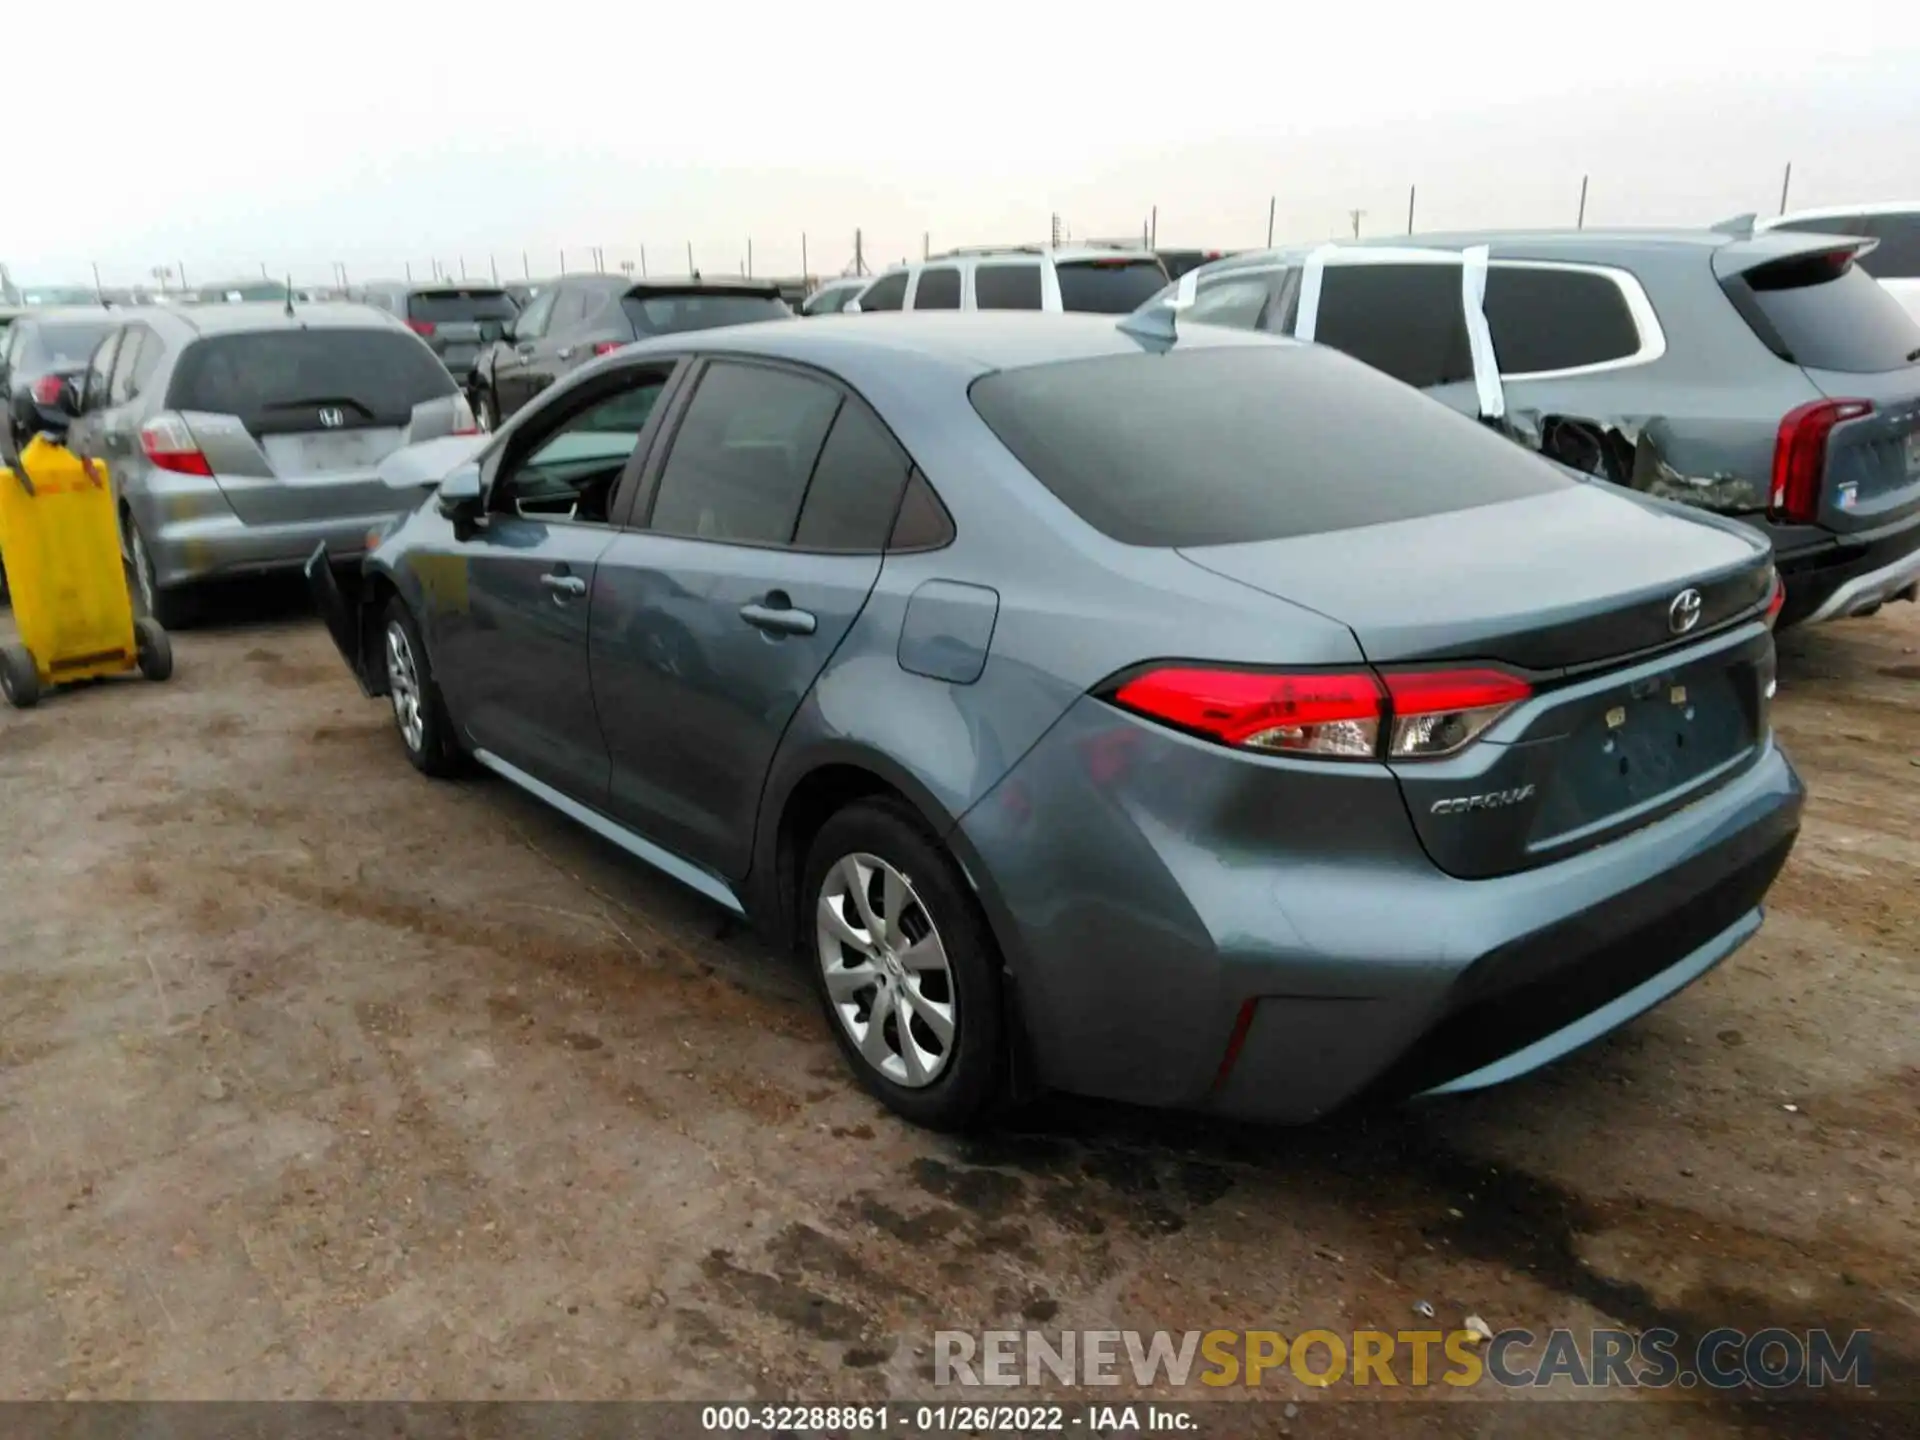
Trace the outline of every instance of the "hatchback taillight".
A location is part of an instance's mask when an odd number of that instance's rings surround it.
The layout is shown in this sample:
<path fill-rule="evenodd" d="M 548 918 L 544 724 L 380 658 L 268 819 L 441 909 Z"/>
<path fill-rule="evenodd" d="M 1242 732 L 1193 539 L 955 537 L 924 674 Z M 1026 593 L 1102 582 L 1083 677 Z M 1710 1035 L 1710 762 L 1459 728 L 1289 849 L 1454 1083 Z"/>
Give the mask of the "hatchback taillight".
<path fill-rule="evenodd" d="M 592 353 L 597 357 L 608 355 L 621 348 L 620 342 L 610 341 L 602 341 L 594 343 Z"/>
<path fill-rule="evenodd" d="M 1786 601 L 1786 591 L 1784 579 L 1776 572 L 1773 578 L 1773 585 L 1765 613 L 1765 622 L 1769 629 L 1775 626 Z"/>
<path fill-rule="evenodd" d="M 49 374 L 37 378 L 31 383 L 30 392 L 33 400 L 37 405 L 52 406 L 58 403 L 64 377 L 57 374 Z"/>
<path fill-rule="evenodd" d="M 163 413 L 146 423 L 139 432 L 141 448 L 148 460 L 155 468 L 176 473 L 210 477 L 214 472 L 185 421 L 177 414 Z"/>
<path fill-rule="evenodd" d="M 1834 426 L 1872 413 L 1872 402 L 1859 399 L 1825 399 L 1798 406 L 1782 419 L 1777 434 L 1769 496 L 1769 513 L 1775 520 L 1808 525 L 1818 521 L 1825 480 L 1827 445 Z"/>
<path fill-rule="evenodd" d="M 1502 671 L 1482 668 L 1388 673 L 1381 679 L 1370 672 L 1266 671 L 1166 667 L 1150 669 L 1122 682 L 1108 694 L 1114 703 L 1144 716 L 1234 747 L 1265 753 L 1356 760 L 1411 760 L 1449 755 L 1468 745 L 1533 690 L 1527 682 Z"/>

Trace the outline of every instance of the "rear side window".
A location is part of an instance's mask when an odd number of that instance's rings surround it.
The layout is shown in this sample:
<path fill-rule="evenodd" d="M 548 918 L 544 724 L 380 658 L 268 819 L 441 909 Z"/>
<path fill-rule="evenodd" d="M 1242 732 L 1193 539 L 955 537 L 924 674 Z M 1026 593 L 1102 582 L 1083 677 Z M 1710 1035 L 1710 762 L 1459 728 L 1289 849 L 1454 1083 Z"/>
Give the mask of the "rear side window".
<path fill-rule="evenodd" d="M 1472 380 L 1472 365 L 1464 314 L 1461 267 L 1452 264 L 1364 264 L 1326 267 L 1314 335 L 1316 342 L 1339 350 L 1407 384 L 1422 388 Z"/>
<path fill-rule="evenodd" d="M 1920 359 L 1920 327 L 1879 283 L 1853 262 L 1847 251 L 1798 256 L 1759 267 L 1725 282 L 1730 295 L 1760 339 L 1784 358 L 1805 367 L 1848 373 L 1877 373 L 1903 368 Z"/>
<path fill-rule="evenodd" d="M 960 273 L 953 266 L 922 269 L 914 298 L 914 309 L 919 310 L 955 310 L 960 308 Z"/>
<path fill-rule="evenodd" d="M 1877 239 L 1880 244 L 1857 263 L 1876 279 L 1920 279 L 1920 214 L 1907 213 L 1866 216 L 1862 222 L 1862 233 Z"/>
<path fill-rule="evenodd" d="M 790 316 L 792 312 L 777 295 L 636 292 L 626 296 L 621 303 L 639 338 L 730 326 Z"/>
<path fill-rule="evenodd" d="M 548 327 L 548 332 L 557 335 L 564 335 L 577 328 L 584 318 L 586 310 L 586 295 L 578 288 L 564 288 L 557 292 Z"/>
<path fill-rule="evenodd" d="M 255 434 L 312 428 L 312 409 L 321 404 L 343 409 L 351 425 L 407 425 L 415 404 L 456 393 L 455 381 L 424 343 L 412 335 L 395 331 L 326 328 L 277 330 L 214 336 L 195 341 L 182 352 L 168 390 L 167 404 L 173 410 L 212 412 L 237 416 Z"/>
<path fill-rule="evenodd" d="M 443 291 L 416 292 L 408 298 L 406 318 L 435 324 L 511 320 L 518 311 L 505 291 L 493 289 L 460 289 Z"/>
<path fill-rule="evenodd" d="M 976 267 L 974 273 L 976 308 L 982 310 L 1040 310 L 1043 304 L 1041 274 L 1039 264 L 983 264 Z"/>
<path fill-rule="evenodd" d="M 1258 328 L 1269 297 L 1273 276 L 1266 274 L 1244 276 L 1230 276 L 1199 284 L 1193 305 L 1182 318 L 1196 322 L 1248 329 Z"/>
<path fill-rule="evenodd" d="M 803 495 L 842 398 L 837 390 L 790 372 L 763 366 L 714 363 L 705 372 L 681 422 L 662 473 L 649 525 L 662 533 L 753 545 L 784 545 L 792 538 Z"/>
<path fill-rule="evenodd" d="M 1460 510 L 1553 492 L 1575 482 L 1504 437 L 1362 366 L 1311 348 L 1260 344 L 1071 361 L 999 372 L 975 381 L 970 396 L 981 417 L 1039 482 L 1090 525 L 1124 544 L 1158 547 L 1228 544 L 1324 533 Z"/>
<path fill-rule="evenodd" d="M 821 451 L 809 485 L 793 542 L 796 548 L 809 550 L 875 552 L 885 548 L 912 462 L 873 413 L 859 400 L 849 399 L 843 403 Z"/>
<path fill-rule="evenodd" d="M 1109 314 L 1130 314 L 1167 284 L 1166 273 L 1157 260 L 1097 260 L 1060 262 L 1055 266 L 1063 309 L 1067 311 Z"/>
<path fill-rule="evenodd" d="M 908 277 L 905 271 L 882 277 L 871 285 L 861 296 L 859 301 L 862 312 L 899 310 L 903 306 Z"/>
<path fill-rule="evenodd" d="M 1495 265 L 1489 267 L 1484 308 L 1502 375 L 1520 375 L 1571 369 L 1625 359 L 1639 352 L 1640 334 L 1621 288 L 1608 276 L 1585 271 Z M 1459 272 L 1447 268 L 1457 281 Z"/>

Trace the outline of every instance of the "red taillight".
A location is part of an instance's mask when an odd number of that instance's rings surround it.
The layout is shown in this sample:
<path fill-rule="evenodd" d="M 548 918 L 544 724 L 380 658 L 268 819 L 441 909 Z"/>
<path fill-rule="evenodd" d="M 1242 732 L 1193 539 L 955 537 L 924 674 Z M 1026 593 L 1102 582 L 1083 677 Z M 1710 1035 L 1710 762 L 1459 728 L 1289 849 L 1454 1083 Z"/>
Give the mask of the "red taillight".
<path fill-rule="evenodd" d="M 1154 669 L 1121 684 L 1112 694 L 1113 701 L 1137 713 L 1233 746 L 1265 752 L 1342 759 L 1422 759 L 1452 754 L 1472 741 L 1532 691 L 1527 682 L 1501 671 L 1486 669 L 1391 673 L 1382 681 L 1367 672 L 1266 672 L 1185 668 Z"/>
<path fill-rule="evenodd" d="M 608 355 L 621 348 L 620 342 L 603 341 L 594 343 L 593 353 L 596 357 Z"/>
<path fill-rule="evenodd" d="M 1784 606 L 1786 598 L 1786 588 L 1783 578 L 1776 573 L 1774 577 L 1773 587 L 1765 613 L 1765 622 L 1770 629 L 1774 626 Z"/>
<path fill-rule="evenodd" d="M 435 324 L 429 321 L 410 319 L 406 323 L 415 333 L 424 337 L 431 337 L 435 332 Z"/>
<path fill-rule="evenodd" d="M 178 416 L 170 413 L 157 416 L 141 428 L 140 435 L 141 448 L 151 464 L 159 469 L 181 474 L 211 477 L 213 470 L 185 422 Z"/>
<path fill-rule="evenodd" d="M 1855 399 L 1825 399 L 1798 406 L 1783 418 L 1778 429 L 1768 508 L 1773 519 L 1810 525 L 1818 520 L 1825 477 L 1825 456 L 1830 433 L 1837 424 L 1871 414 L 1873 407 L 1870 401 Z"/>
<path fill-rule="evenodd" d="M 48 407 L 57 404 L 65 377 L 55 374 L 38 377 L 32 382 L 31 393 L 34 403 Z"/>

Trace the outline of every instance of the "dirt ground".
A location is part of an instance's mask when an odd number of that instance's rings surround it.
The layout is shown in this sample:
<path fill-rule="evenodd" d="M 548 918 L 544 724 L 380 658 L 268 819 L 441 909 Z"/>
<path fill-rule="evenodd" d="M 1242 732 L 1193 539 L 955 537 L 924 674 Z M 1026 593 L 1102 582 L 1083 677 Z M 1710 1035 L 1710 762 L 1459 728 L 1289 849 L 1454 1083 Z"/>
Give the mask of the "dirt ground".
<path fill-rule="evenodd" d="M 0 1397 L 925 1398 L 936 1328 L 1408 1328 L 1425 1300 L 1445 1326 L 1477 1313 L 1492 1326 L 1870 1327 L 1881 1386 L 1920 1392 L 1920 609 L 1785 637 L 1777 728 L 1812 790 L 1807 825 L 1759 938 L 1702 984 L 1558 1068 L 1492 1093 L 1297 1131 L 1247 1130 L 1080 1103 L 1047 1102 L 989 1139 L 954 1142 L 894 1122 L 847 1079 L 797 967 L 723 924 L 717 912 L 500 782 L 430 783 L 404 764 L 384 706 L 361 699 L 315 621 L 273 595 L 258 617 L 179 635 L 172 683 L 115 682 L 0 715 Z M 1902 1433 L 1886 1407 L 1657 1402 L 1611 1401 L 1593 1432 L 1697 1435 Z M 1405 1415 L 1268 1377 L 1275 1427 L 1298 1434 L 1545 1433 L 1481 1390 Z"/>

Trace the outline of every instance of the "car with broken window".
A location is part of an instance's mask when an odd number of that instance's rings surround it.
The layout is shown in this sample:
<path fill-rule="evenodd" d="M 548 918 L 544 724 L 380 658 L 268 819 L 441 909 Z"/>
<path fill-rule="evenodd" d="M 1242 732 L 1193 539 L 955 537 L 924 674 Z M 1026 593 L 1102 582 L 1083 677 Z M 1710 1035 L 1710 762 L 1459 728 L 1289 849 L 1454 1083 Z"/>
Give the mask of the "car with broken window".
<path fill-rule="evenodd" d="M 119 504 L 122 539 L 139 604 L 168 629 L 192 620 L 198 591 L 210 580 L 296 569 L 320 540 L 347 554 L 363 548 L 369 528 L 398 508 L 394 493 L 375 474 L 381 460 L 413 442 L 472 430 L 472 415 L 458 387 L 422 339 L 381 311 L 358 305 L 240 304 L 118 311 L 89 359 L 68 447 L 107 464 Z"/>
<path fill-rule="evenodd" d="M 849 1066 L 888 1106 L 927 1125 L 965 1126 L 1033 1087 L 1275 1120 L 1307 1120 L 1359 1094 L 1471 1089 L 1519 1076 L 1611 1030 L 1709 971 L 1757 931 L 1761 902 L 1796 836 L 1802 787 L 1771 736 L 1777 582 L 1766 544 L 1750 528 L 1574 476 L 1338 351 L 1221 327 L 1075 315 L 977 314 L 691 330 L 618 349 L 550 386 L 491 436 L 412 447 L 384 469 L 422 500 L 358 562 L 316 549 L 306 573 L 332 635 L 366 693 L 386 697 L 405 758 L 431 777 L 482 766 L 801 953 Z"/>
<path fill-rule="evenodd" d="M 1920 581 L 1920 327 L 1861 265 L 1875 239 L 1731 227 L 1714 231 L 1558 231 L 1431 236 L 1411 241 L 1340 243 L 1252 253 L 1199 269 L 1188 321 L 1266 330 L 1334 346 L 1494 426 L 1550 458 L 1623 487 L 1741 520 L 1771 542 L 1787 589 L 1782 626 L 1871 613 L 1890 600 L 1914 600 Z M 1165 308 L 1170 289 L 1147 307 Z"/>

